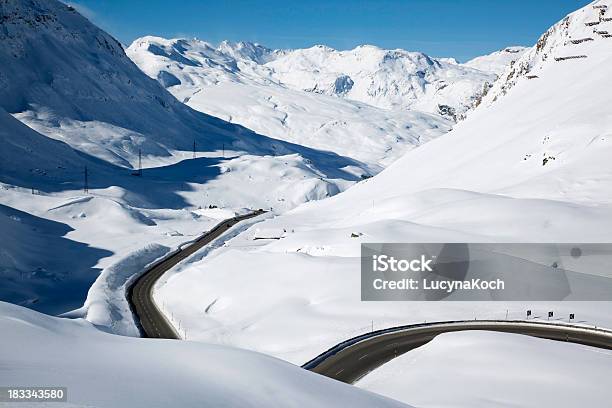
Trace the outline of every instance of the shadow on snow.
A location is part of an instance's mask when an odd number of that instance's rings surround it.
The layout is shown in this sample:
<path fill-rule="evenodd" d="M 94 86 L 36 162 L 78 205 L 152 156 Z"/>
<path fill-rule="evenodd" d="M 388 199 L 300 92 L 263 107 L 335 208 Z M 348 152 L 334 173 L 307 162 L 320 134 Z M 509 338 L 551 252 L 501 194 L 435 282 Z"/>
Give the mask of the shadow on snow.
<path fill-rule="evenodd" d="M 64 237 L 73 229 L 66 224 L 41 218 L 0 204 L 0 239 L 3 243 L 3 253 L 0 257 L 0 300 L 22 305 L 41 312 L 56 315 L 82 306 L 90 287 L 100 273 L 100 269 L 95 267 L 99 260 L 114 254 L 109 251 L 89 246 Z"/>

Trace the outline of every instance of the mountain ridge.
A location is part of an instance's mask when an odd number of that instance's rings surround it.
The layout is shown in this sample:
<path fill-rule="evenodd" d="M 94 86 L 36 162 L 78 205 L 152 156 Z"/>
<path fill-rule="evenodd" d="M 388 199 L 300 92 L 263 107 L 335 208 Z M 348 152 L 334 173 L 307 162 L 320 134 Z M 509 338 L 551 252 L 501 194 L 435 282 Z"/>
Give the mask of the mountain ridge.
<path fill-rule="evenodd" d="M 413 52 L 400 49 L 383 49 L 374 45 L 364 44 L 347 51 L 339 51 L 322 44 L 302 49 L 271 49 L 256 43 L 222 41 L 217 47 L 199 39 L 166 39 L 159 37 L 147 36 L 135 40 L 127 49 L 127 53 L 145 72 L 154 77 L 143 56 L 138 54 L 162 44 L 175 52 L 164 55 L 172 60 L 175 53 L 181 54 L 173 59 L 177 62 L 192 65 L 185 56 L 189 51 L 221 65 L 231 63 L 231 72 L 242 71 L 260 80 L 274 82 L 295 90 L 338 96 L 385 109 L 397 110 L 414 109 L 448 116 L 448 109 L 439 109 L 440 105 L 451 107 L 458 117 L 470 109 L 485 83 L 493 83 L 497 74 L 473 68 L 465 64 L 452 63 L 448 58 L 433 58 L 421 52 Z M 180 44 L 188 44 L 192 50 L 185 49 Z"/>

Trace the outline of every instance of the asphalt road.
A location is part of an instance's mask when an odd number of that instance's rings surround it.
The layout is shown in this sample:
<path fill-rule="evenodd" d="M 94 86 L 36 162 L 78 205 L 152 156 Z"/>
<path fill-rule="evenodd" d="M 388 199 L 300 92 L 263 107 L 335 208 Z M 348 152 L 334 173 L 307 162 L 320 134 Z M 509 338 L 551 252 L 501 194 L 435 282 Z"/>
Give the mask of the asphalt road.
<path fill-rule="evenodd" d="M 565 324 L 530 321 L 475 321 L 471 320 L 427 323 L 390 328 L 372 332 L 342 342 L 303 365 L 302 367 L 309 370 L 346 383 L 352 384 L 371 371 L 401 354 L 426 344 L 439 334 L 458 331 L 481 330 L 512 333 L 591 346 L 606 349 L 612 349 L 612 331 L 608 330 Z M 179 335 L 158 308 L 153 300 L 152 291 L 156 282 L 165 272 L 209 243 L 240 221 L 260 215 L 265 211 L 257 211 L 223 221 L 195 241 L 153 265 L 142 274 L 129 288 L 128 299 L 132 310 L 136 318 L 143 337 L 153 338 L 180 339 Z"/>
<path fill-rule="evenodd" d="M 139 325 L 142 337 L 153 338 L 180 339 L 179 335 L 158 308 L 153 299 L 152 292 L 156 281 L 167 271 L 181 261 L 185 259 L 218 237 L 234 225 L 241 221 L 257 216 L 266 211 L 258 210 L 251 213 L 225 220 L 201 236 L 197 240 L 158 262 L 145 271 L 130 287 L 128 293 L 128 301 Z"/>
<path fill-rule="evenodd" d="M 368 333 L 340 343 L 302 366 L 309 370 L 346 383 L 352 384 L 371 371 L 394 358 L 406 352 L 428 343 L 436 336 L 443 333 L 470 330 L 482 330 L 513 333 L 554 340 L 574 343 L 612 350 L 612 331 L 564 324 L 529 321 L 504 321 L 460 321 L 429 323 L 397 327 Z"/>

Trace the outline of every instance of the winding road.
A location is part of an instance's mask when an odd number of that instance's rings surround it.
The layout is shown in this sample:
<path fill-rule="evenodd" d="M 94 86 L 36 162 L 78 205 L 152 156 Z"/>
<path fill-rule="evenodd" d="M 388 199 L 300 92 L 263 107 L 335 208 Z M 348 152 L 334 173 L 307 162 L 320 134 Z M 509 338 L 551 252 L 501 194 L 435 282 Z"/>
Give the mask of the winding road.
<path fill-rule="evenodd" d="M 395 327 L 364 334 L 342 342 L 303 365 L 301 367 L 343 382 L 352 384 L 373 370 L 394 358 L 429 342 L 438 335 L 444 333 L 471 330 L 481 330 L 512 333 L 559 341 L 563 341 L 606 349 L 612 349 L 612 330 L 557 323 L 516 320 L 468 320 L 427 323 Z M 130 286 L 128 293 L 128 299 L 133 312 L 139 324 L 142 336 L 150 338 L 181 339 L 179 335 L 154 302 L 153 297 L 153 288 L 158 279 L 167 271 L 221 235 L 238 222 L 260 215 L 266 211 L 259 210 L 223 221 L 194 241 L 151 266 Z"/>
<path fill-rule="evenodd" d="M 142 275 L 133 282 L 128 291 L 128 300 L 133 313 L 136 317 L 142 337 L 153 338 L 180 339 L 179 335 L 154 302 L 153 295 L 153 288 L 158 279 L 167 271 L 221 235 L 234 225 L 242 221 L 260 215 L 266 211 L 258 210 L 247 214 L 222 221 L 210 230 L 191 243 L 183 247 L 149 267 Z"/>
<path fill-rule="evenodd" d="M 451 332 L 471 330 L 481 330 L 512 333 L 591 346 L 606 349 L 612 349 L 612 331 L 609 330 L 564 324 L 530 321 L 483 321 L 470 320 L 427 323 L 396 327 L 372 332 L 345 341 L 333 347 L 301 367 L 343 382 L 352 384 L 376 368 L 396 357 L 406 352 L 426 344 L 439 334 Z"/>

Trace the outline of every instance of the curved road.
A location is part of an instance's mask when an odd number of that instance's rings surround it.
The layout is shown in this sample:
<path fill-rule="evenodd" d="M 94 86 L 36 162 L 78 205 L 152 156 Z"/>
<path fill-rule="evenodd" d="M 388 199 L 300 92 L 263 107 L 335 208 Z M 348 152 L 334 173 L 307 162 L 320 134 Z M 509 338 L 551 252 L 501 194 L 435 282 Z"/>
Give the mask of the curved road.
<path fill-rule="evenodd" d="M 379 366 L 406 352 L 426 344 L 439 334 L 458 331 L 475 330 L 495 331 L 527 335 L 546 339 L 569 342 L 612 350 L 612 331 L 608 330 L 564 324 L 529 321 L 474 321 L 470 320 L 427 323 L 389 328 L 361 335 L 338 344 L 305 364 L 301 367 L 346 383 L 353 383 Z M 258 210 L 251 213 L 225 220 L 200 237 L 195 241 L 151 266 L 129 287 L 128 300 L 144 337 L 155 338 L 180 339 L 179 335 L 158 308 L 153 299 L 153 288 L 157 280 L 168 270 L 214 240 L 238 222 L 260 215 L 266 211 Z"/>
<path fill-rule="evenodd" d="M 153 299 L 153 288 L 157 280 L 168 270 L 214 240 L 238 222 L 257 216 L 266 211 L 258 210 L 247 214 L 222 221 L 195 241 L 154 264 L 132 283 L 128 291 L 128 301 L 139 325 L 140 330 L 143 337 L 154 338 L 181 339 L 172 325 L 158 308 Z"/>
<path fill-rule="evenodd" d="M 397 327 L 381 330 L 355 337 L 339 344 L 305 364 L 301 367 L 346 383 L 352 384 L 376 368 L 396 357 L 406 352 L 426 344 L 436 336 L 443 333 L 470 330 L 482 330 L 503 332 L 527 335 L 546 339 L 569 342 L 612 350 L 612 331 L 564 324 L 559 324 L 528 321 L 504 321 L 456 321 L 428 323 Z"/>

